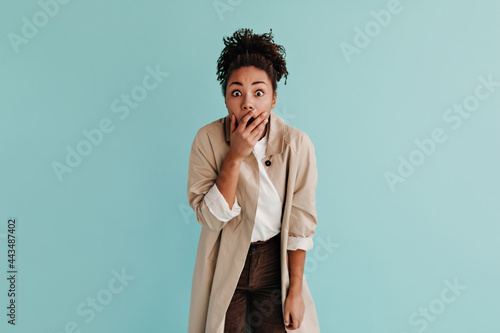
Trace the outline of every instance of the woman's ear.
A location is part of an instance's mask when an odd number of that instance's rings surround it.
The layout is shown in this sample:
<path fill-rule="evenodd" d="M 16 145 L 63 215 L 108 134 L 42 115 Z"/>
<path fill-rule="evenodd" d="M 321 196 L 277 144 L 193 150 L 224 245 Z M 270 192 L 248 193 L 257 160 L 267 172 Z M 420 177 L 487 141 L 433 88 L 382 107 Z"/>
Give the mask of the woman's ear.
<path fill-rule="evenodd" d="M 277 96 L 277 92 L 275 92 L 273 98 L 273 103 L 272 101 L 271 109 L 274 109 L 276 104 Z"/>

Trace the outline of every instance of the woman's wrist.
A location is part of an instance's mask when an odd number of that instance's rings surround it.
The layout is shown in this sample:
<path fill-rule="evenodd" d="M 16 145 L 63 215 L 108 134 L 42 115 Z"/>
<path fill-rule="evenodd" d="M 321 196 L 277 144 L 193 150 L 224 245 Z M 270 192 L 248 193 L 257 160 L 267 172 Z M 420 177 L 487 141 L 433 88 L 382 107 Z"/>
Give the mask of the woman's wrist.
<path fill-rule="evenodd" d="M 291 284 L 289 288 L 288 295 L 302 295 L 302 285 L 300 284 Z"/>
<path fill-rule="evenodd" d="M 234 154 L 234 152 L 230 149 L 226 155 L 224 163 L 226 163 L 226 160 L 229 165 L 229 167 L 235 168 L 236 167 L 240 167 L 243 160 L 243 158 Z"/>

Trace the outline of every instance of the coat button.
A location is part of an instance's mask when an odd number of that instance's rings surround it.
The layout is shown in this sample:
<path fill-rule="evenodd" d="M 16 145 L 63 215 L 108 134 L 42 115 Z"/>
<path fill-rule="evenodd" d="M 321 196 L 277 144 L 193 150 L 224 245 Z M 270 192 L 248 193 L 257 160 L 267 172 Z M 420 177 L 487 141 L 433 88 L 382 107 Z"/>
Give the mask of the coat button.
<path fill-rule="evenodd" d="M 269 160 L 265 161 L 265 165 L 268 166 L 272 165 L 271 164 L 271 162 L 272 161 Z"/>

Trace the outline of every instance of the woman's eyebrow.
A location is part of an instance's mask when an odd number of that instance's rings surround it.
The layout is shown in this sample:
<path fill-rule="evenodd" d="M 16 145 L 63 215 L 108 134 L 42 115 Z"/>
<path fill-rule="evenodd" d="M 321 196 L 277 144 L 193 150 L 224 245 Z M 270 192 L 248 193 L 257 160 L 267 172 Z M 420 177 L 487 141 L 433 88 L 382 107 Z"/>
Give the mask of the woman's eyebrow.
<path fill-rule="evenodd" d="M 235 81 L 233 82 L 228 86 L 230 86 L 234 84 L 242 86 L 242 83 Z M 255 81 L 257 82 L 253 82 L 252 85 L 258 84 L 261 83 L 268 85 L 265 82 L 261 81 Z"/>

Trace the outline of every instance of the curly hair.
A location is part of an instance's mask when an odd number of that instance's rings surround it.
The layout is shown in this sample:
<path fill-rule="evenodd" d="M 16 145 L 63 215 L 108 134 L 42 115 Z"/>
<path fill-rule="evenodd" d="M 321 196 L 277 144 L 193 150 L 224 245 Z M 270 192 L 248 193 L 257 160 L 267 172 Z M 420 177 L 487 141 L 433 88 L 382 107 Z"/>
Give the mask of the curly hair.
<path fill-rule="evenodd" d="M 243 28 L 234 32 L 233 36 L 222 38 L 225 45 L 217 62 L 217 80 L 220 82 L 223 96 L 225 96 L 227 83 L 232 72 L 240 67 L 251 66 L 264 70 L 268 75 L 273 87 L 273 94 L 277 89 L 277 83 L 284 75 L 285 79 L 285 86 L 288 73 L 285 58 L 286 52 L 283 46 L 274 43 L 271 28 L 269 33 L 260 34 L 254 34 L 252 29 Z"/>

